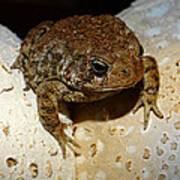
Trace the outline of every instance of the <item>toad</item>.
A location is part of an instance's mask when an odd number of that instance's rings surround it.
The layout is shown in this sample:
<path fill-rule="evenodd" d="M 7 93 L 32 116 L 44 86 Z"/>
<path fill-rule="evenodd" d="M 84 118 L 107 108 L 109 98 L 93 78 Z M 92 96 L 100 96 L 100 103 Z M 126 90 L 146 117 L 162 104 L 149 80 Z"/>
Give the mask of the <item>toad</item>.
<path fill-rule="evenodd" d="M 164 118 L 156 103 L 158 95 L 159 85 L 159 74 L 156 60 L 150 56 L 143 56 L 143 49 L 133 31 L 129 29 L 123 21 L 116 17 L 109 15 L 92 16 L 90 15 L 84 15 L 82 16 L 75 16 L 62 19 L 57 22 L 47 21 L 43 22 L 29 31 L 23 42 L 20 50 L 20 54 L 11 68 L 20 70 L 23 74 L 27 85 L 26 90 L 31 88 L 37 96 L 38 109 L 40 121 L 46 130 L 52 134 L 61 146 L 64 157 L 66 156 L 66 144 L 78 145 L 73 138 L 68 136 L 64 131 L 68 125 L 62 122 L 58 115 L 59 112 L 70 118 L 70 113 L 67 104 L 71 102 L 76 103 L 92 102 L 97 101 L 121 92 L 121 91 L 135 86 L 139 81 L 143 81 L 143 89 L 140 94 L 139 100 L 134 108 L 133 112 L 137 111 L 139 107 L 144 106 L 144 129 L 147 128 L 151 109 L 159 118 Z"/>

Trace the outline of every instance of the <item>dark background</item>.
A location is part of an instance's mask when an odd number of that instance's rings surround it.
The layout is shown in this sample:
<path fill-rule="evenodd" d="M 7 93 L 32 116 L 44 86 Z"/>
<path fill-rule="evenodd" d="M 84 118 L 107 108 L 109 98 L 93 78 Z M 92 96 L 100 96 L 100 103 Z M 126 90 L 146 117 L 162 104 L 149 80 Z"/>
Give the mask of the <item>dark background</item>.
<path fill-rule="evenodd" d="M 95 15 L 104 14 L 110 14 L 114 15 L 120 12 L 124 9 L 130 6 L 130 4 L 135 0 L 108 0 L 110 1 L 104 0 L 0 0 L 0 23 L 6 26 L 16 33 L 20 38 L 24 38 L 28 30 L 38 24 L 42 21 L 47 20 L 51 20 L 56 21 L 62 18 L 76 14 L 80 15 L 85 14 L 91 14 Z"/>

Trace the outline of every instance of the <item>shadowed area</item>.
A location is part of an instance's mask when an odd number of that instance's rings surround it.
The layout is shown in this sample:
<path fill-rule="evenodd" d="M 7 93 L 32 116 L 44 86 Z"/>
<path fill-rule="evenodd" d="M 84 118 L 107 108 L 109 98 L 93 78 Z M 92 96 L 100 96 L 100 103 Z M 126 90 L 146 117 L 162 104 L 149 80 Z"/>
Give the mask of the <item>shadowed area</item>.
<path fill-rule="evenodd" d="M 112 120 L 116 118 L 121 117 L 125 115 L 131 111 L 135 105 L 138 99 L 140 92 L 143 87 L 142 82 L 139 82 L 136 87 L 125 90 L 116 95 L 107 98 L 96 102 L 90 103 L 83 103 L 79 104 L 77 103 L 69 104 L 70 111 L 72 112 L 72 118 L 75 123 L 78 122 L 90 120 L 101 121 L 108 120 Z"/>

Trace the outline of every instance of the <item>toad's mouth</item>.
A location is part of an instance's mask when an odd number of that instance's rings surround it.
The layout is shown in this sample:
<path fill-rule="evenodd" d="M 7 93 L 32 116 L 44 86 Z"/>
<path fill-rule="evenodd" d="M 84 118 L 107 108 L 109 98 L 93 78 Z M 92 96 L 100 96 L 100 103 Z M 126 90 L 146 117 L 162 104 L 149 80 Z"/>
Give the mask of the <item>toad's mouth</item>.
<path fill-rule="evenodd" d="M 109 87 L 108 86 L 106 87 L 100 86 L 96 87 L 94 86 L 93 88 L 92 86 L 90 87 L 86 86 L 82 89 L 86 91 L 97 92 L 97 93 L 100 92 L 98 93 L 103 92 L 116 92 L 121 91 L 121 90 L 130 88 L 134 86 L 136 86 L 134 85 L 138 82 L 131 82 L 125 85 L 118 86 L 117 84 L 117 86 L 113 86 Z"/>

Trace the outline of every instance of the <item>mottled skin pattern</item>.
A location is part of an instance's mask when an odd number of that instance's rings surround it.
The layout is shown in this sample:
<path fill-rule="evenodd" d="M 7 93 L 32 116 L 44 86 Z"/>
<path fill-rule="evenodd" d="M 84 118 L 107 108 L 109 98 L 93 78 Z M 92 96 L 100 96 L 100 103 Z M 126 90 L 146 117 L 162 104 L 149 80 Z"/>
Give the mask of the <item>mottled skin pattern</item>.
<path fill-rule="evenodd" d="M 127 27 L 123 21 L 110 15 L 92 16 L 86 15 L 84 16 L 76 16 L 67 18 L 54 23 L 50 21 L 46 21 L 29 31 L 28 35 L 24 40 L 22 44 L 19 56 L 11 68 L 14 69 L 19 68 L 23 73 L 27 84 L 26 91 L 31 87 L 37 95 L 39 118 L 45 129 L 51 133 L 58 141 L 62 148 L 64 157 L 66 156 L 66 150 L 65 145 L 68 143 L 78 146 L 76 142 L 64 133 L 64 129 L 67 128 L 67 124 L 62 123 L 58 116 L 58 111 L 70 118 L 70 113 L 67 106 L 67 102 L 76 102 L 76 103 L 96 101 L 118 93 L 122 90 L 133 87 L 141 80 L 143 80 L 144 86 L 134 111 L 138 110 L 140 106 L 144 106 L 144 129 L 146 129 L 148 124 L 151 109 L 159 118 L 163 117 L 156 104 L 159 87 L 159 75 L 157 65 L 155 59 L 149 56 L 143 56 L 143 50 L 138 40 L 132 31 Z"/>

